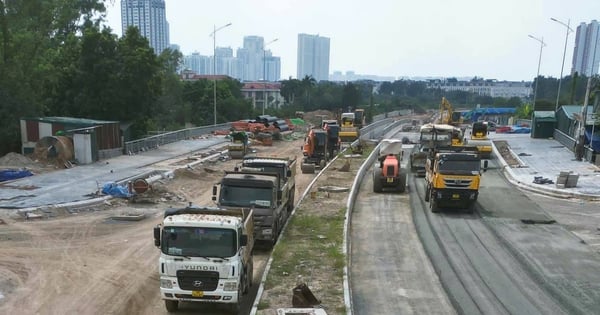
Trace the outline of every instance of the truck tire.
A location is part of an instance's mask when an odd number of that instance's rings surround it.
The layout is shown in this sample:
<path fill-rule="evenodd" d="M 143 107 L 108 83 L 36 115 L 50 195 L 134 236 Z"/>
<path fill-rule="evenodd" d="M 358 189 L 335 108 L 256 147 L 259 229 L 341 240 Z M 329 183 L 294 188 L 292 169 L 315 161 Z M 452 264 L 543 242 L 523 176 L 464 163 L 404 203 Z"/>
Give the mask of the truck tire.
<path fill-rule="evenodd" d="M 373 190 L 375 193 L 379 193 L 382 192 L 383 187 L 382 182 L 382 176 L 380 168 L 376 167 L 374 168 L 373 177 Z"/>
<path fill-rule="evenodd" d="M 164 300 L 165 302 L 165 306 L 168 312 L 177 312 L 178 310 L 178 301 L 174 300 Z"/>
<path fill-rule="evenodd" d="M 400 193 L 404 193 L 406 190 L 406 181 L 407 175 L 408 174 L 400 172 L 400 178 L 398 190 Z"/>
<path fill-rule="evenodd" d="M 439 208 L 438 203 L 433 195 L 433 191 L 431 192 L 430 201 L 430 208 L 432 213 L 436 213 L 439 212 Z"/>
<path fill-rule="evenodd" d="M 253 286 L 253 259 L 251 256 L 248 268 L 248 290 L 249 292 L 249 288 Z"/>
<path fill-rule="evenodd" d="M 327 163 L 327 160 L 326 159 L 322 159 L 319 161 L 319 165 L 321 169 L 325 167 Z"/>
<path fill-rule="evenodd" d="M 425 193 L 425 198 L 424 198 L 426 202 L 429 202 L 430 198 L 430 194 L 431 194 L 430 188 L 428 184 L 426 184 Z"/>

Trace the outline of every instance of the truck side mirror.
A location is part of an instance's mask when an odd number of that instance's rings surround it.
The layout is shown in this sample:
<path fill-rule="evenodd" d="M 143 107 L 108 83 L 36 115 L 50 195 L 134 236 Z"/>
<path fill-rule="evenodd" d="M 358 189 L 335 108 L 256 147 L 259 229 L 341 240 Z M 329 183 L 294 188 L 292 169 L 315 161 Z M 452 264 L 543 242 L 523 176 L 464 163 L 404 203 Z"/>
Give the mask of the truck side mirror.
<path fill-rule="evenodd" d="M 246 246 L 248 242 L 248 236 L 246 235 L 241 235 L 240 240 L 240 246 Z"/>
<path fill-rule="evenodd" d="M 286 173 L 287 178 L 288 177 L 291 177 L 292 175 L 292 171 L 288 169 Z"/>
<path fill-rule="evenodd" d="M 485 173 L 486 172 L 488 167 L 488 162 L 489 162 L 488 160 L 484 160 L 484 165 L 483 169 Z"/>
<path fill-rule="evenodd" d="M 215 185 L 213 185 L 212 194 L 212 200 L 215 201 L 216 201 L 217 190 L 217 186 Z"/>
<path fill-rule="evenodd" d="M 157 247 L 161 246 L 160 245 L 160 237 L 161 233 L 160 229 L 160 225 L 156 225 L 153 230 L 154 238 L 154 245 Z"/>

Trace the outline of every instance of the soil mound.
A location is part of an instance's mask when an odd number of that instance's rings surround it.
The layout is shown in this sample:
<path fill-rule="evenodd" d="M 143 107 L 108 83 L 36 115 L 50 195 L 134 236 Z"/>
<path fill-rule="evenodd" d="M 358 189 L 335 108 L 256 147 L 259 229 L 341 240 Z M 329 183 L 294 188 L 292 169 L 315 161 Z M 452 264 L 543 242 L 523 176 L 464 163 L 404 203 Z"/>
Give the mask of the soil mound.
<path fill-rule="evenodd" d="M 19 167 L 25 167 L 34 166 L 36 163 L 29 158 L 25 156 L 18 153 L 12 152 L 9 153 L 0 158 L 0 165 L 2 166 Z"/>

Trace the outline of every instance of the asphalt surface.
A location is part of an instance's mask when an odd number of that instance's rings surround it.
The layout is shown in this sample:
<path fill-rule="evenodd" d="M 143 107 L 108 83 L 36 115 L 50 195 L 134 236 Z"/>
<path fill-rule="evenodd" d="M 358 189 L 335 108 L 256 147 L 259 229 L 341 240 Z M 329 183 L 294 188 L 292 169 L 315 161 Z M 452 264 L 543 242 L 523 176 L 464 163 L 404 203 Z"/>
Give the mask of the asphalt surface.
<path fill-rule="evenodd" d="M 102 189 L 103 185 L 108 182 L 121 182 L 133 178 L 150 175 L 160 171 L 146 166 L 178 156 L 192 155 L 195 151 L 204 150 L 227 141 L 223 136 L 211 136 L 204 139 L 185 140 L 165 145 L 158 148 L 130 156 L 124 155 L 90 164 L 78 166 L 69 169 L 41 174 L 3 183 L 0 190 L 0 209 L 34 209 L 38 207 L 50 206 L 78 202 L 94 202 L 98 197 L 95 193 Z"/>

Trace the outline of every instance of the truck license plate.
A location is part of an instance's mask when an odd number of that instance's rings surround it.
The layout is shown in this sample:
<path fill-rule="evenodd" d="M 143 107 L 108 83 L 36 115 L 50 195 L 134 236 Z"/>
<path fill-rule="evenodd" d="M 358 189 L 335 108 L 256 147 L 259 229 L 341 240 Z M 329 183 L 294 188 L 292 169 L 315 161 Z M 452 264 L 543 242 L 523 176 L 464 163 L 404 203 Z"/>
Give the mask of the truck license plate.
<path fill-rule="evenodd" d="M 192 297 L 203 297 L 204 293 L 203 291 L 192 291 Z"/>
<path fill-rule="evenodd" d="M 393 183 L 394 182 L 394 178 L 387 178 L 387 183 Z"/>
<path fill-rule="evenodd" d="M 460 195 L 458 194 L 452 194 L 452 199 L 460 199 Z"/>

